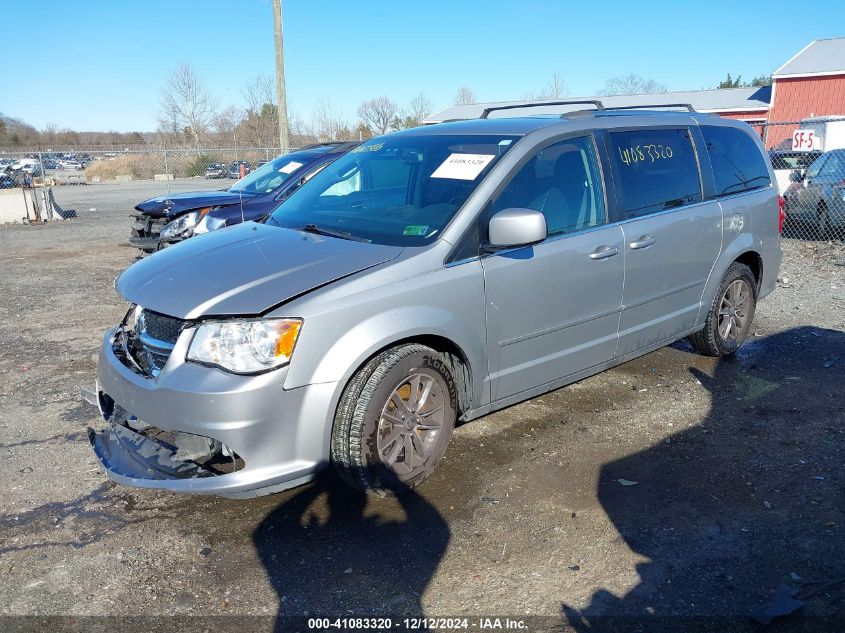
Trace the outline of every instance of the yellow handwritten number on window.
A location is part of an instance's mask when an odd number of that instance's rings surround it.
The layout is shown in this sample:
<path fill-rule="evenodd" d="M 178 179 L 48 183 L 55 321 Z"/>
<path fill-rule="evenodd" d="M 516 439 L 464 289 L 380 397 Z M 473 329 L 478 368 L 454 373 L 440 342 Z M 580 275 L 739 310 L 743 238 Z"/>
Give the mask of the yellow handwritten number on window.
<path fill-rule="evenodd" d="M 641 162 L 655 163 L 661 160 L 667 160 L 672 158 L 674 153 L 671 147 L 660 144 L 648 144 L 643 146 L 638 145 L 633 147 L 625 148 L 618 148 L 620 158 L 624 164 L 628 166 L 635 165 Z"/>

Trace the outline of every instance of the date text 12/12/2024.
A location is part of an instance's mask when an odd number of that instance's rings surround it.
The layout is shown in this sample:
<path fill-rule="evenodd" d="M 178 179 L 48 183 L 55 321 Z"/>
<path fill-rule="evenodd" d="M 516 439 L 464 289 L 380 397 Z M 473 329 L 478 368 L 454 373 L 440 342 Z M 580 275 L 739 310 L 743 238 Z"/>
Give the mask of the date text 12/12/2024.
<path fill-rule="evenodd" d="M 378 631 L 391 630 L 409 631 L 432 630 L 524 630 L 528 630 L 528 625 L 524 620 L 505 617 L 457 618 L 440 618 L 432 617 L 404 618 L 400 620 L 395 620 L 388 618 L 348 617 L 344 618 L 309 618 L 307 627 L 311 630 L 339 630 L 343 631 L 364 630 L 374 630 Z"/>

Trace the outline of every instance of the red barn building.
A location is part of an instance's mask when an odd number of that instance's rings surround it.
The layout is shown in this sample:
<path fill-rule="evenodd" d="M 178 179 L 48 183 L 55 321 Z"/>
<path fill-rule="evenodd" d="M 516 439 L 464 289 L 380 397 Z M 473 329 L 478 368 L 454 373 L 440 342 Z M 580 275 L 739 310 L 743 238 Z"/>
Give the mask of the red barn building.
<path fill-rule="evenodd" d="M 773 85 L 771 105 L 767 122 L 774 124 L 768 127 L 766 138 L 767 147 L 772 147 L 785 140 L 791 138 L 791 134 L 801 120 L 811 117 L 845 115 L 845 38 L 834 38 L 813 41 L 773 73 Z"/>

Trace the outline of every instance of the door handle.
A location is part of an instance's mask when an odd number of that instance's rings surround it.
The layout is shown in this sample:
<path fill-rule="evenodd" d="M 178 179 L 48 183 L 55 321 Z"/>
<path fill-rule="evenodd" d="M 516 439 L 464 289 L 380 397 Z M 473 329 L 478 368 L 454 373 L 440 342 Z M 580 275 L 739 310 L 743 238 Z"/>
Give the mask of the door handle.
<path fill-rule="evenodd" d="M 655 243 L 655 238 L 645 235 L 647 236 L 642 236 L 639 240 L 631 242 L 629 245 L 631 249 L 642 249 L 647 248 L 651 246 Z"/>
<path fill-rule="evenodd" d="M 619 249 L 615 247 L 605 246 L 601 246 L 589 255 L 590 259 L 597 260 L 605 259 L 616 255 L 619 253 Z"/>

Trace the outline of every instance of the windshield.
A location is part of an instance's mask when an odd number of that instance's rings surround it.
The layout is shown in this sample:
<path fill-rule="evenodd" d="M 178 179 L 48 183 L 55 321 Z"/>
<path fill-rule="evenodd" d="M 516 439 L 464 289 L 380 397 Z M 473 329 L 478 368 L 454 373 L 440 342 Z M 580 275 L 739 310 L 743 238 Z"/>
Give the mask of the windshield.
<path fill-rule="evenodd" d="M 300 156 L 293 155 L 280 157 L 270 162 L 266 163 L 232 185 L 229 190 L 234 192 L 258 194 L 263 193 L 268 193 L 279 187 L 293 173 L 305 164 L 305 160 Z M 237 164 L 233 164 L 233 168 L 237 169 Z"/>
<path fill-rule="evenodd" d="M 438 235 L 500 157 L 506 153 L 518 136 L 450 136 L 446 135 L 400 136 L 374 139 L 355 148 L 326 167 L 276 209 L 267 219 L 267 224 L 296 229 L 311 226 L 346 234 L 381 244 L 413 246 L 427 243 Z"/>

